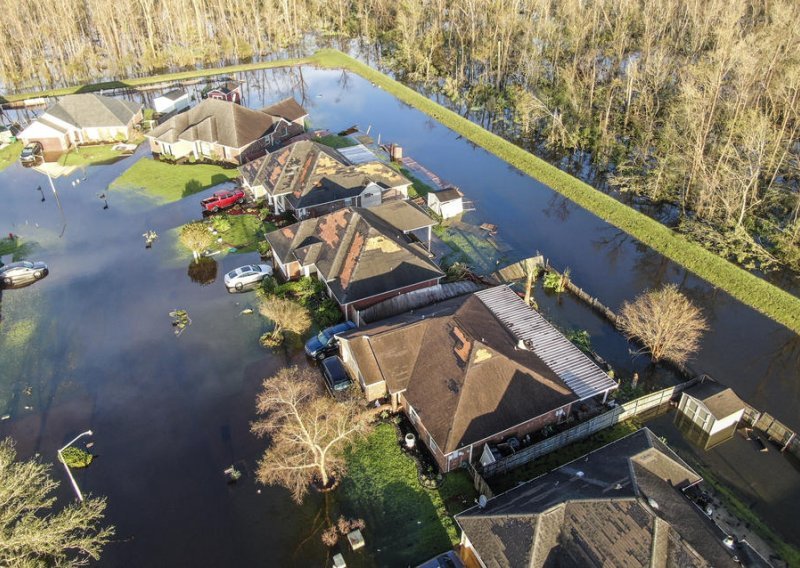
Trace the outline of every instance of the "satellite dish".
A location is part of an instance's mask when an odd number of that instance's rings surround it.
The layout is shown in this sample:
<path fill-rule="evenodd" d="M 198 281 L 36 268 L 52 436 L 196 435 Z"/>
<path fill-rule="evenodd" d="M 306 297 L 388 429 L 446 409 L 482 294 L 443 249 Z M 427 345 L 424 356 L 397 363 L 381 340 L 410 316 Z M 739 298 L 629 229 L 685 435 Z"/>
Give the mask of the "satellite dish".
<path fill-rule="evenodd" d="M 487 503 L 487 499 L 485 495 L 481 494 L 479 497 L 478 501 L 478 505 L 481 509 L 485 508 L 485 507 Z"/>

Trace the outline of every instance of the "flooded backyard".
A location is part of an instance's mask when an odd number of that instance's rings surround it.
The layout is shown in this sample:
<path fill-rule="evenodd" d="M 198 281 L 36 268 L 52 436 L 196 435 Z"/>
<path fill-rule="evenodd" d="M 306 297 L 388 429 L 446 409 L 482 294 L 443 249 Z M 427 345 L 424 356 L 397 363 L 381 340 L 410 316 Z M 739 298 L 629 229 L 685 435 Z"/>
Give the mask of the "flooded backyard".
<path fill-rule="evenodd" d="M 0 212 L 0 229 L 36 244 L 26 258 L 48 262 L 51 275 L 29 288 L 3 291 L 0 390 L 0 436 L 12 435 L 23 458 L 37 453 L 54 462 L 56 449 L 83 430 L 92 429 L 96 462 L 76 478 L 83 490 L 108 497 L 107 519 L 117 527 L 117 541 L 105 549 L 103 566 L 220 566 L 235 561 L 238 565 L 321 566 L 329 556 L 319 539 L 320 509 L 337 509 L 335 498 L 312 493 L 301 507 L 293 503 L 285 490 L 256 485 L 252 475 L 265 443 L 248 432 L 260 381 L 291 361 L 302 361 L 302 352 L 264 350 L 257 341 L 267 324 L 258 316 L 240 313 L 255 304 L 254 293 L 227 294 L 220 278 L 229 269 L 258 260 L 256 252 L 218 256 L 217 281 L 201 286 L 187 274 L 192 255 L 177 251 L 174 228 L 200 217 L 199 201 L 213 189 L 167 204 L 137 192 L 107 189 L 109 184 L 148 152 L 145 143 L 133 156 L 54 179 L 62 213 L 44 175 L 14 164 L 0 173 L 4 206 Z M 706 310 L 711 329 L 693 366 L 730 386 L 753 407 L 767 411 L 790 427 L 800 430 L 800 338 L 707 284 L 479 148 L 353 74 L 308 69 L 244 73 L 246 105 L 256 109 L 291 94 L 308 109 L 313 127 L 338 131 L 356 123 L 374 138 L 402 145 L 404 152 L 463 190 L 482 221 L 496 224 L 504 244 L 503 259 L 511 262 L 541 252 L 558 270 L 570 266 L 574 282 L 614 309 L 645 289 L 675 281 Z M 623 374 L 642 371 L 648 362 L 630 357 L 627 343 L 605 322 L 573 299 L 539 295 L 541 309 L 562 328 L 588 329 L 595 349 Z M 787 510 L 800 506 L 800 478 L 794 469 L 783 469 L 778 490 L 760 493 L 761 505 Z M 387 549 L 349 559 L 350 565 L 394 565 L 409 560 Z M 193 323 L 178 337 L 174 334 L 169 311 L 186 309 Z M 779 529 L 791 542 L 800 543 L 800 526 L 778 513 Z M 242 482 L 228 486 L 222 471 L 233 463 L 245 473 Z M 392 531 L 391 519 L 375 520 L 367 531 Z M 63 499 L 72 497 L 62 471 L 55 468 Z M 153 229 L 160 237 L 146 250 L 142 234 Z M 158 91 L 130 95 L 146 104 Z"/>

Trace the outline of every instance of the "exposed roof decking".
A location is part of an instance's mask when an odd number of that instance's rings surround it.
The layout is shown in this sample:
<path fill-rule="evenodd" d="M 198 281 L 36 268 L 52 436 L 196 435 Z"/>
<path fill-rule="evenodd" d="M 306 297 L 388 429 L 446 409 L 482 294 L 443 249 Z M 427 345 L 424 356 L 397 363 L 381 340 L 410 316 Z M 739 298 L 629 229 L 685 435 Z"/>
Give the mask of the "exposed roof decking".
<path fill-rule="evenodd" d="M 532 309 L 507 286 L 499 286 L 475 293 L 518 340 L 522 341 L 555 372 L 580 399 L 590 398 L 617 387 L 617 383 L 603 371 L 582 352 L 538 313 Z"/>

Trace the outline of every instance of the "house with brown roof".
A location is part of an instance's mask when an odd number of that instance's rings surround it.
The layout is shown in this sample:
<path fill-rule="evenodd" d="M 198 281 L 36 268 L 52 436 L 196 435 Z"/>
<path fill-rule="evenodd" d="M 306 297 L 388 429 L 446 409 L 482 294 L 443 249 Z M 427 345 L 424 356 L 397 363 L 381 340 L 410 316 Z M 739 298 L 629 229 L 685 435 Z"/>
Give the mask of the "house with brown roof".
<path fill-rule="evenodd" d="M 411 182 L 394 169 L 381 162 L 351 164 L 337 150 L 311 140 L 301 140 L 279 149 L 240 168 L 244 185 L 256 199 L 264 197 L 276 214 L 292 211 L 297 219 L 302 219 L 326 214 L 347 206 L 370 207 L 381 204 L 384 200 L 407 197 Z"/>
<path fill-rule="evenodd" d="M 208 97 L 198 105 L 169 119 L 146 134 L 152 153 L 159 155 L 170 155 L 174 160 L 191 156 L 196 160 L 209 159 L 229 162 L 238 164 L 244 154 L 254 148 L 260 151 L 262 146 L 266 148 L 278 146 L 286 140 L 302 132 L 302 127 L 292 122 L 230 102 Z"/>
<path fill-rule="evenodd" d="M 267 234 L 266 239 L 272 248 L 274 265 L 285 279 L 316 275 L 325 285 L 330 297 L 337 301 L 346 317 L 357 321 L 358 310 L 409 291 L 438 285 L 444 274 L 430 259 L 426 250 L 418 243 L 412 242 L 402 231 L 368 209 L 348 207 L 323 216 L 304 220 Z"/>
<path fill-rule="evenodd" d="M 46 158 L 55 157 L 74 146 L 82 144 L 128 140 L 142 119 L 142 104 L 97 94 L 76 94 L 62 97 L 58 102 L 52 105 L 17 136 L 26 144 L 35 141 L 42 144 Z"/>
<path fill-rule="evenodd" d="M 291 123 L 294 123 L 304 128 L 305 126 L 305 120 L 308 116 L 308 112 L 292 97 L 288 97 L 262 109 L 261 112 L 275 117 L 279 117 Z"/>
<path fill-rule="evenodd" d="M 604 567 L 727 567 L 768 565 L 746 543 L 736 551 L 722 543 L 728 536 L 688 498 L 685 492 L 703 479 L 649 430 L 645 428 L 579 458 L 534 480 L 529 481 L 459 514 L 455 518 L 462 531 L 460 553 L 465 565 L 502 568 L 533 567 L 599 568 Z"/>
<path fill-rule="evenodd" d="M 477 462 L 487 444 L 494 444 L 513 436 L 519 439 L 548 425 L 568 420 L 574 404 L 591 399 L 603 401 L 618 384 L 613 380 L 507 286 L 498 286 L 448 300 L 339 335 L 340 354 L 351 375 L 358 381 L 370 401 L 388 397 L 393 405 L 403 409 L 443 471 L 450 471 L 464 462 Z"/>

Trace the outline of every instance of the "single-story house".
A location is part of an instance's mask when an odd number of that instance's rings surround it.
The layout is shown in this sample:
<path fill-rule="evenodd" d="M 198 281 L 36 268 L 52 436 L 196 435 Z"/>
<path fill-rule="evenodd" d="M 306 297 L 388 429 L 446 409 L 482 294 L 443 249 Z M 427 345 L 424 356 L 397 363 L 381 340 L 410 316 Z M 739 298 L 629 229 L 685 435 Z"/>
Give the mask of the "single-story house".
<path fill-rule="evenodd" d="M 410 242 L 402 232 L 374 214 L 369 209 L 348 207 L 320 217 L 307 219 L 267 234 L 266 239 L 272 248 L 274 265 L 284 278 L 289 279 L 314 275 L 325 284 L 329 296 L 337 302 L 347 318 L 357 322 L 357 311 L 389 298 L 414 290 L 438 285 L 444 274 L 429 258 L 427 251 L 417 243 Z"/>
<path fill-rule="evenodd" d="M 234 103 L 209 97 L 196 106 L 165 121 L 147 134 L 153 154 L 167 154 L 177 159 L 192 156 L 196 159 L 211 159 L 236 163 L 240 163 L 240 157 L 255 145 L 277 145 L 287 138 L 296 134 L 299 127 L 279 117 L 275 117 Z"/>
<path fill-rule="evenodd" d="M 451 471 L 463 463 L 477 461 L 488 444 L 495 444 L 514 436 L 519 439 L 548 425 L 566 421 L 576 403 L 590 399 L 605 400 L 609 392 L 617 388 L 617 383 L 507 286 L 498 286 L 448 300 L 342 334 L 339 343 L 342 360 L 364 391 L 367 400 L 372 401 L 388 397 L 393 406 L 402 408 L 443 471 Z"/>
<path fill-rule="evenodd" d="M 427 203 L 429 208 L 444 219 L 455 217 L 463 212 L 463 194 L 457 188 L 451 187 L 440 191 L 427 193 Z"/>
<path fill-rule="evenodd" d="M 703 479 L 649 430 L 644 428 L 543 475 L 487 500 L 454 516 L 462 531 L 459 553 L 465 565 L 502 568 L 587 567 L 703 567 L 734 568 L 741 565 L 734 557 L 735 552 L 723 543 L 727 535 L 686 496 L 685 491 Z"/>
<path fill-rule="evenodd" d="M 35 141 L 42 144 L 46 156 L 66 151 L 75 145 L 123 140 L 127 140 L 132 137 L 135 128 L 142 120 L 142 104 L 97 94 L 76 94 L 65 96 L 48 108 L 17 136 L 26 144 Z"/>
<path fill-rule="evenodd" d="M 156 97 L 153 101 L 153 107 L 156 113 L 163 114 L 167 114 L 184 110 L 190 106 L 190 100 L 188 92 L 183 89 L 175 89 Z"/>
<path fill-rule="evenodd" d="M 678 406 L 679 413 L 685 416 L 688 420 L 708 437 L 705 441 L 705 446 L 710 447 L 728 439 L 734 435 L 736 429 L 744 414 L 746 405 L 735 393 L 732 389 L 724 386 L 711 379 L 706 378 L 702 382 L 683 391 Z"/>
<path fill-rule="evenodd" d="M 242 100 L 241 83 L 234 81 L 227 81 L 210 89 L 204 93 L 203 98 L 220 100 L 240 104 Z"/>
<path fill-rule="evenodd" d="M 290 210 L 299 219 L 323 215 L 347 206 L 372 207 L 386 200 L 406 197 L 411 182 L 390 167 L 380 162 L 349 164 L 342 155 L 332 148 L 310 140 L 302 140 L 288 145 L 241 168 L 244 184 L 255 198 L 265 197 L 276 215 Z"/>

